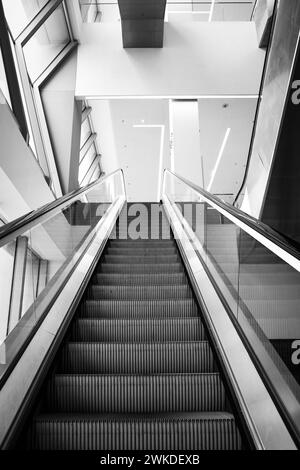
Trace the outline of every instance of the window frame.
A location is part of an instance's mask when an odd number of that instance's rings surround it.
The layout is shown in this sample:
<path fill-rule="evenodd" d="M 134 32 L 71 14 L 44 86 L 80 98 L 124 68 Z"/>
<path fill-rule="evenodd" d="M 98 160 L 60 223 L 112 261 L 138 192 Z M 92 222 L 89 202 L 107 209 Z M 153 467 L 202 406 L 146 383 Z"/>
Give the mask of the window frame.
<path fill-rule="evenodd" d="M 69 17 L 65 0 L 50 0 L 46 4 L 15 39 L 12 38 L 15 48 L 15 54 L 20 76 L 20 79 L 31 127 L 39 163 L 46 178 L 50 180 L 55 196 L 60 197 L 63 195 L 52 145 L 49 133 L 41 96 L 41 89 L 50 76 L 54 74 L 61 66 L 67 57 L 76 49 L 78 44 L 73 35 Z M 32 83 L 29 76 L 26 64 L 23 48 L 55 10 L 62 5 L 68 30 L 70 41 L 48 65 L 36 80 Z"/>

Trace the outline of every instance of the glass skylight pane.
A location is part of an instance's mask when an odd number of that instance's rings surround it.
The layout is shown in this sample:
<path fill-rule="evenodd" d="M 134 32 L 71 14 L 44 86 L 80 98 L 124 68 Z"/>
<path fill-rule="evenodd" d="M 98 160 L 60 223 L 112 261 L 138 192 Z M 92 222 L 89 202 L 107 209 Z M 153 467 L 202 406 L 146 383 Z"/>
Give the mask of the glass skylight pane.
<path fill-rule="evenodd" d="M 0 47 L 0 89 L 9 105 L 11 106 L 10 97 L 8 87 L 5 70 L 3 62 L 2 53 Z"/>
<path fill-rule="evenodd" d="M 3 5 L 7 22 L 14 38 L 16 38 L 34 18 L 41 9 L 47 4 L 49 0 L 2 0 Z"/>
<path fill-rule="evenodd" d="M 80 148 L 84 147 L 83 146 L 86 142 L 91 134 L 91 129 L 89 121 L 89 119 L 86 119 L 82 125 L 81 128 L 81 135 Z"/>
<path fill-rule="evenodd" d="M 23 48 L 25 58 L 28 72 L 32 82 L 36 80 L 64 48 L 70 41 L 70 37 L 64 10 L 63 5 L 60 5 L 44 23 Z"/>

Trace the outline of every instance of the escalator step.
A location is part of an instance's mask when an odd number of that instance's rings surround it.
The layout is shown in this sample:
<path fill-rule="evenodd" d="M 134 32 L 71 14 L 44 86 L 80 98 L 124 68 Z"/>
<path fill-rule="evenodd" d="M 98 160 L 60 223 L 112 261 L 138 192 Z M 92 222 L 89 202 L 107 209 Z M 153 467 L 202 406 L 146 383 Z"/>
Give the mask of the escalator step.
<path fill-rule="evenodd" d="M 73 375 L 55 375 L 48 385 L 46 401 L 46 409 L 56 413 L 143 413 L 199 412 L 204 411 L 226 411 L 226 405 L 225 390 L 221 380 L 219 374 L 182 374 L 180 375 L 164 375 L 142 376 L 127 375 L 123 376 Z"/>
<path fill-rule="evenodd" d="M 128 231 L 127 223 L 119 221 L 96 268 L 58 354 L 53 370 L 45 385 L 29 429 L 26 442 L 28 450 L 111 450 L 115 451 L 160 450 L 236 450 L 242 448 L 242 441 L 234 416 L 229 412 L 231 406 L 201 318 L 202 314 L 197 304 L 174 239 L 121 240 L 117 238 Z M 162 236 L 160 223 L 152 227 Z"/>
<path fill-rule="evenodd" d="M 145 256 L 145 257 L 149 256 L 172 255 L 177 254 L 177 250 L 176 247 L 167 248 L 165 247 L 128 247 L 124 248 L 114 247 L 108 247 L 106 253 L 110 255 L 134 256 L 138 255 L 139 256 Z"/>
<path fill-rule="evenodd" d="M 105 254 L 103 261 L 112 264 L 120 264 L 124 263 L 133 264 L 145 263 L 145 257 L 140 255 L 132 256 L 117 255 L 113 255 Z M 146 264 L 169 263 L 175 263 L 179 261 L 179 255 L 175 254 L 176 255 L 167 255 L 147 256 Z"/>
<path fill-rule="evenodd" d="M 107 273 L 145 273 L 143 274 L 152 273 L 175 273 L 184 272 L 184 268 L 180 262 L 174 263 L 161 263 L 159 262 L 155 264 L 135 263 L 126 263 L 122 262 L 118 264 L 106 263 L 102 263 L 97 266 L 96 272 Z"/>
<path fill-rule="evenodd" d="M 128 239 L 124 240 L 119 239 L 117 240 L 110 240 L 109 244 L 108 245 L 109 248 L 113 247 L 114 248 L 150 248 L 171 248 L 176 247 L 174 240 L 150 240 L 152 239 L 146 240 L 139 239 L 137 240 L 132 240 Z"/>
<path fill-rule="evenodd" d="M 111 374 L 147 374 L 170 373 L 194 373 L 215 372 L 216 368 L 212 352 L 208 342 L 207 341 L 184 343 L 186 342 L 153 343 L 67 343 L 62 352 L 60 371 L 64 373 Z"/>
<path fill-rule="evenodd" d="M 88 287 L 87 291 L 87 298 L 95 300 L 100 299 L 138 299 L 152 299 L 156 300 L 163 299 L 169 299 L 192 298 L 192 293 L 191 288 L 187 285 L 161 286 L 101 286 L 96 285 Z"/>
<path fill-rule="evenodd" d="M 100 285 L 142 285 L 162 285 L 183 284 L 187 284 L 187 279 L 185 273 L 177 273 L 161 274 L 157 273 L 139 274 L 122 273 L 124 274 L 114 273 L 104 273 L 95 275 L 94 281 Z"/>
<path fill-rule="evenodd" d="M 219 413 L 193 413 L 176 416 L 134 417 L 111 419 L 111 417 L 101 417 L 57 415 L 41 415 L 34 421 L 28 441 L 30 449 L 41 450 L 146 450 L 163 451 L 167 449 L 178 450 L 237 450 L 242 448 L 241 438 L 235 422 L 234 416 L 228 413 L 217 412 Z"/>
<path fill-rule="evenodd" d="M 195 299 L 181 299 L 179 300 L 136 300 L 132 301 L 98 300 L 88 300 L 82 303 L 80 309 L 80 316 L 86 318 L 146 318 L 172 318 L 176 317 L 189 318 L 198 316 L 198 307 L 194 300 Z"/>
<path fill-rule="evenodd" d="M 151 342 L 174 341 L 200 341 L 206 339 L 204 329 L 201 320 L 197 318 L 193 319 L 185 319 L 181 319 L 129 320 L 87 319 L 79 319 L 74 322 L 71 339 L 75 342 L 79 342 L 83 341 L 90 342 Z"/>

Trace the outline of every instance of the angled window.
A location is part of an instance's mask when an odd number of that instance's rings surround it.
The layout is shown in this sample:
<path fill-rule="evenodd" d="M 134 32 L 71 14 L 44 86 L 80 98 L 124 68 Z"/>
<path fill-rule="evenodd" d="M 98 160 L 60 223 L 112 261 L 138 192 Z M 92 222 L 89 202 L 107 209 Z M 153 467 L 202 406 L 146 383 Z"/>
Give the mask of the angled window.
<path fill-rule="evenodd" d="M 14 38 L 18 37 L 19 35 L 34 18 L 39 12 L 48 2 L 48 0 L 2 0 L 6 18 L 11 32 Z"/>
<path fill-rule="evenodd" d="M 0 89 L 6 100 L 10 106 L 11 107 L 10 95 L 9 93 L 6 75 L 3 61 L 1 49 L 0 47 Z M 1 100 L 1 96 L 0 98 Z"/>
<path fill-rule="evenodd" d="M 50 64 L 69 43 L 70 43 L 71 39 L 63 5 L 61 4 L 49 17 L 26 44 L 23 49 L 25 59 L 28 73 L 31 80 L 33 82 L 43 73 Z"/>
<path fill-rule="evenodd" d="M 80 161 L 79 170 L 79 183 L 81 184 L 85 178 L 96 158 L 97 154 L 96 150 L 94 145 L 92 145 L 81 162 Z"/>
<path fill-rule="evenodd" d="M 92 132 L 90 124 L 88 117 L 83 123 L 81 129 L 81 137 L 80 148 L 82 148 L 90 136 Z"/>

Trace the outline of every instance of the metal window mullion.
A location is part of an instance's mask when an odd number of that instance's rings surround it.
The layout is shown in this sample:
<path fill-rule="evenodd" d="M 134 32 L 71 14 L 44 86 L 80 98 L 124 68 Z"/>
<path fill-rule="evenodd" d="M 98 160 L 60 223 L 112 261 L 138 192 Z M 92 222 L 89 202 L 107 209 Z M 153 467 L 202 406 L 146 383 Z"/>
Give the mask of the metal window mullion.
<path fill-rule="evenodd" d="M 11 291 L 10 303 L 8 320 L 7 329 L 7 336 L 17 324 L 21 318 L 22 314 L 22 309 L 24 290 L 27 256 L 28 242 L 28 238 L 24 236 L 21 236 L 16 239 L 16 243 L 14 261 L 13 273 Z"/>
<path fill-rule="evenodd" d="M 50 174 L 45 150 L 42 138 L 34 100 L 33 95 L 33 91 L 29 79 L 25 59 L 23 52 L 22 46 L 16 43 L 15 52 L 20 74 L 20 77 L 22 85 L 29 118 L 32 129 L 33 136 L 34 142 L 36 147 L 38 160 L 43 171 L 46 176 L 50 177 Z"/>
<path fill-rule="evenodd" d="M 92 117 L 90 113 L 89 117 L 88 117 L 91 130 L 92 134 L 96 133 L 95 130 Z M 97 154 L 101 154 L 101 151 L 100 153 L 99 148 L 97 138 L 96 138 L 94 142 L 95 147 L 96 151 Z M 98 133 L 97 136 L 98 138 Z"/>
<path fill-rule="evenodd" d="M 94 132 L 95 134 L 95 130 L 92 117 L 90 112 L 88 117 L 90 125 L 93 134 Z M 94 142 L 95 150 L 96 150 L 96 154 L 101 156 L 101 154 L 97 139 L 97 137 Z M 100 172 L 102 172 L 102 167 L 100 162 L 99 160 L 99 164 Z M 92 107 L 91 110 L 92 112 Z"/>
<path fill-rule="evenodd" d="M 45 156 L 47 163 L 51 180 L 53 185 L 56 197 L 62 197 L 62 190 L 56 164 L 51 142 L 47 123 L 45 115 L 42 101 L 39 88 L 34 86 L 33 89 L 34 98 L 37 116 L 38 121 L 40 130 L 42 137 L 41 136 L 44 146 Z"/>
<path fill-rule="evenodd" d="M 98 163 L 95 168 L 91 176 L 91 180 L 93 179 L 96 172 L 97 171 L 99 171 L 101 173 L 100 163 L 98 160 Z"/>
<path fill-rule="evenodd" d="M 88 177 L 90 174 L 89 182 L 90 180 L 90 179 L 95 170 L 96 167 L 99 162 L 101 157 L 100 155 L 96 155 L 94 159 L 86 173 L 79 184 L 82 185 Z"/>
<path fill-rule="evenodd" d="M 87 118 L 88 118 L 92 111 L 92 108 L 88 106 L 88 107 L 85 108 L 82 113 L 82 124 L 84 123 Z"/>
<path fill-rule="evenodd" d="M 95 159 L 98 155 L 98 154 L 96 150 L 95 145 L 91 146 L 93 147 L 93 155 L 91 156 L 92 162 L 93 163 Z M 88 151 L 79 163 L 79 168 L 81 167 L 88 157 L 89 153 L 89 151 Z M 91 165 L 90 163 L 89 167 L 89 169 Z"/>
<path fill-rule="evenodd" d="M 68 7 L 65 1 L 66 0 L 63 0 L 62 5 L 63 3 L 63 8 L 65 15 L 66 22 L 70 38 L 71 41 L 74 41 L 75 39 L 73 33 L 72 24 L 71 26 L 70 18 L 68 10 Z"/>
<path fill-rule="evenodd" d="M 67 56 L 71 54 L 75 49 L 78 45 L 78 41 L 70 41 L 47 66 L 41 74 L 34 81 L 33 85 L 37 86 L 35 87 L 40 87 L 52 76 L 65 60 Z"/>
<path fill-rule="evenodd" d="M 47 284 L 48 280 L 48 262 L 49 261 L 40 259 L 39 263 L 38 276 L 36 292 L 36 299 L 42 291 L 43 291 Z"/>
<path fill-rule="evenodd" d="M 80 162 L 82 161 L 92 145 L 93 145 L 97 137 L 97 135 L 96 133 L 92 133 L 86 142 L 83 146 L 80 151 Z"/>
<path fill-rule="evenodd" d="M 1 0 L 0 3 L 0 45 L 5 74 L 11 103 L 13 112 L 16 118 L 22 134 L 26 142 L 28 139 L 29 135 L 24 107 L 20 90 L 16 67 L 15 63 L 8 29 L 3 7 Z"/>
<path fill-rule="evenodd" d="M 50 0 L 48 4 L 47 3 L 34 18 L 26 27 L 20 35 L 16 38 L 16 43 L 24 47 L 26 44 L 34 35 L 38 30 L 51 15 L 63 2 L 63 0 Z"/>
<path fill-rule="evenodd" d="M 29 78 L 22 46 L 21 44 L 16 44 L 16 55 L 19 67 L 21 80 L 23 87 L 26 104 L 27 104 L 29 117 L 31 124 L 39 162 L 45 175 L 51 178 L 53 185 L 56 197 L 62 196 L 62 191 L 50 138 L 39 89 L 59 67 L 65 59 L 77 46 L 77 42 L 73 41 L 65 48 L 47 68 L 45 72 L 37 79 L 32 88 Z"/>

